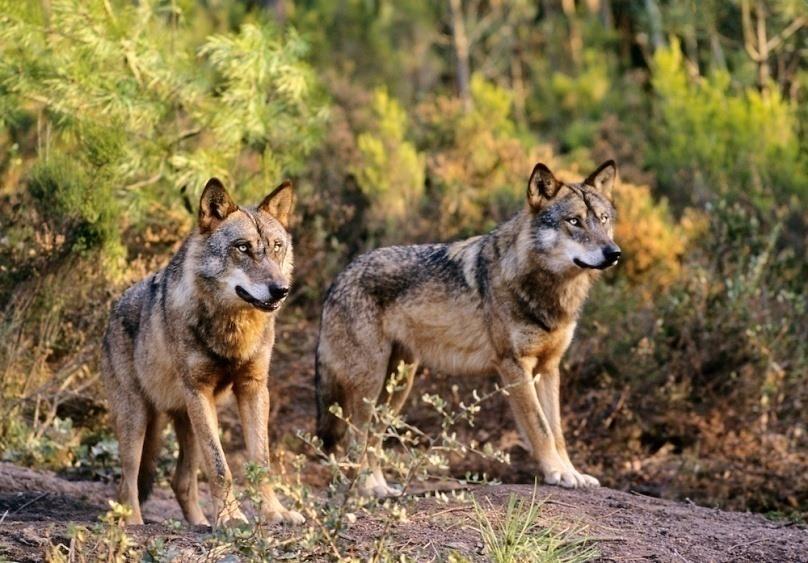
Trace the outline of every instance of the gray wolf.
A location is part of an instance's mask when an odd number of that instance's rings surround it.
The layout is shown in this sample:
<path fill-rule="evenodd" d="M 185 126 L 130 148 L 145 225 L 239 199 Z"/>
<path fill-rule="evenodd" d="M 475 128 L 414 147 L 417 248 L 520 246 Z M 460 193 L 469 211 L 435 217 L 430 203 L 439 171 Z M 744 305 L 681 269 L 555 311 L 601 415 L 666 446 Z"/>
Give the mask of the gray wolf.
<path fill-rule="evenodd" d="M 169 418 L 173 422 L 180 451 L 172 486 L 186 520 L 193 525 L 209 524 L 198 503 L 197 470 L 201 458 L 208 476 L 213 500 L 215 525 L 247 522 L 233 494 L 232 479 L 219 438 L 215 399 L 231 387 L 236 397 L 249 460 L 267 467 L 269 460 L 268 427 L 269 404 L 268 373 L 275 334 L 275 314 L 289 292 L 293 263 L 292 240 L 287 228 L 293 199 L 292 186 L 287 181 L 270 193 L 256 208 L 237 207 L 220 181 L 214 178 L 207 183 L 200 200 L 197 226 L 165 268 L 128 289 L 113 307 L 103 342 L 102 363 L 105 390 L 118 439 L 122 471 L 119 500 L 132 508 L 129 524 L 143 524 L 140 505 L 148 497 L 153 481 L 161 434 Z M 299 523 L 304 519 L 298 512 L 285 510 L 267 483 L 261 486 L 261 509 L 269 520 Z"/>
<path fill-rule="evenodd" d="M 352 451 L 369 452 L 357 462 L 369 469 L 360 489 L 379 497 L 397 494 L 387 483 L 373 451 L 382 444 L 368 443 L 367 428 L 373 405 L 384 391 L 385 380 L 401 361 L 464 377 L 497 372 L 509 390 L 508 399 L 517 423 L 547 483 L 570 487 L 598 487 L 598 480 L 576 470 L 570 460 L 563 435 L 559 402 L 559 363 L 571 341 L 582 305 L 599 272 L 616 264 L 622 252 L 613 240 L 615 209 L 610 198 L 617 173 L 615 162 L 607 161 L 580 183 L 562 182 L 542 163 L 536 165 L 529 179 L 524 209 L 489 233 L 452 243 L 386 247 L 361 255 L 336 278 L 325 299 L 317 348 L 316 367 L 317 431 L 326 449 L 332 449 L 350 427 L 328 410 L 336 402 L 350 423 Z M 411 386 L 411 379 L 389 400 L 394 409 L 400 409 Z"/>

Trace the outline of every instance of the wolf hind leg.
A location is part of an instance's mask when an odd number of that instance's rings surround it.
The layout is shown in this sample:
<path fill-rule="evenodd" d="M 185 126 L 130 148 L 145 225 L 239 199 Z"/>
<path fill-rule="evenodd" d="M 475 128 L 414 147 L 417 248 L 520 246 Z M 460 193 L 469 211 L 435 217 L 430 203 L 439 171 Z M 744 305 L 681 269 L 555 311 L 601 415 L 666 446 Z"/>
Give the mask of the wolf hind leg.
<path fill-rule="evenodd" d="M 350 356 L 355 359 L 348 365 L 343 366 L 344 387 L 351 390 L 344 397 L 343 414 L 348 421 L 348 431 L 347 452 L 358 473 L 364 473 L 366 469 L 370 472 L 359 480 L 359 490 L 362 495 L 379 497 L 388 496 L 392 493 L 380 470 L 377 455 L 382 442 L 377 435 L 369 436 L 373 413 L 384 388 L 386 371 L 392 351 L 392 345 L 377 346 L 375 353 L 363 353 L 355 352 Z"/>
<path fill-rule="evenodd" d="M 173 490 L 186 520 L 191 526 L 209 526 L 209 523 L 199 505 L 198 480 L 198 471 L 201 454 L 188 416 L 186 412 L 173 416 L 174 426 L 179 447 L 179 454 L 175 471 L 171 484 Z"/>
<path fill-rule="evenodd" d="M 402 345 L 395 343 L 388 362 L 385 384 L 379 402 L 386 404 L 391 414 L 396 415 L 401 411 L 410 393 L 418 367 L 413 357 Z M 384 475 L 379 458 L 383 447 L 383 436 L 380 432 L 370 436 L 368 460 L 368 466 L 371 472 L 369 476 L 370 480 L 363 488 L 378 498 L 383 498 L 401 495 L 401 488 L 389 485 Z M 391 376 L 398 373 L 399 366 L 405 363 L 404 379 L 396 382 L 396 386 L 390 394 L 387 390 L 387 384 Z"/>

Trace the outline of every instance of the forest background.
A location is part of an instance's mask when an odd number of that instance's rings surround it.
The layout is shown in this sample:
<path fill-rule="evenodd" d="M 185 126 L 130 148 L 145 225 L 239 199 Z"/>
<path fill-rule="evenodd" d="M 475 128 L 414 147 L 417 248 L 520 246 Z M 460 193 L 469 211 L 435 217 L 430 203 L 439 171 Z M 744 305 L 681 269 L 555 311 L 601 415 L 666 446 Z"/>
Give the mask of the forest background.
<path fill-rule="evenodd" d="M 561 178 L 576 180 L 610 157 L 619 163 L 617 240 L 626 258 L 594 288 L 562 368 L 564 415 L 575 461 L 612 487 L 729 508 L 801 516 L 808 510 L 806 251 L 808 180 L 808 7 L 802 0 L 559 0 L 335 1 L 47 0 L 27 2 L 0 0 L 0 456 L 10 462 L 101 479 L 115 477 L 117 453 L 100 394 L 98 349 L 110 305 L 127 286 L 163 265 L 193 227 L 199 192 L 209 176 L 224 178 L 238 202 L 255 202 L 286 177 L 297 187 L 295 290 L 282 314 L 278 350 L 292 349 L 296 360 L 272 366 L 273 386 L 286 389 L 273 404 L 273 445 L 297 452 L 295 430 L 311 430 L 313 352 L 321 301 L 332 278 L 358 253 L 385 244 L 451 240 L 488 231 L 522 207 L 527 177 L 536 161 L 546 162 Z M 452 471 L 484 471 L 508 482 L 533 482 L 503 400 L 486 409 L 471 434 L 513 451 L 513 467 L 458 460 Z M 496 380 L 460 381 L 430 373 L 420 385 L 459 403 L 473 388 L 491 388 Z M 406 415 L 425 429 L 438 424 L 415 400 Z"/>

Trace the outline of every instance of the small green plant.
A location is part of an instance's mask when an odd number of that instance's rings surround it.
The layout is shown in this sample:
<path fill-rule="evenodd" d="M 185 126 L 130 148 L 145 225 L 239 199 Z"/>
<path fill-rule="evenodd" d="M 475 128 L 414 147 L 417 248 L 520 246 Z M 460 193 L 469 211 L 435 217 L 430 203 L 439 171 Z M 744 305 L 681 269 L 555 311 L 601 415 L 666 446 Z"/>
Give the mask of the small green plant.
<path fill-rule="evenodd" d="M 135 546 L 135 542 L 125 531 L 125 520 L 131 513 L 131 508 L 113 501 L 109 501 L 110 510 L 98 518 L 100 522 L 91 528 L 80 526 L 71 525 L 69 529 L 70 540 L 68 545 L 60 544 L 50 546 L 46 553 L 46 560 L 55 563 L 82 563 L 90 561 L 104 561 L 108 563 L 122 563 L 136 559 L 138 555 L 138 550 Z"/>
<path fill-rule="evenodd" d="M 567 527 L 560 531 L 556 525 L 541 525 L 540 518 L 543 501 L 536 501 L 537 487 L 535 487 L 529 502 L 513 494 L 509 496 L 504 516 L 496 522 L 490 515 L 493 509 L 489 500 L 489 510 L 484 509 L 477 499 L 472 499 L 478 529 L 483 541 L 487 556 L 495 563 L 577 563 L 591 560 L 598 556 L 597 550 L 587 542 L 585 527 Z"/>

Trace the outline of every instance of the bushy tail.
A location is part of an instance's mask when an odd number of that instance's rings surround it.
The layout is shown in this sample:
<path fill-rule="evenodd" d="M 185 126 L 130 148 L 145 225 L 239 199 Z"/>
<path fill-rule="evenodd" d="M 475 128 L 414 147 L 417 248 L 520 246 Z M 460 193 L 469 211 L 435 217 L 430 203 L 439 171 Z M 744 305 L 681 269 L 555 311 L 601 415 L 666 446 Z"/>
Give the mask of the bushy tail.
<path fill-rule="evenodd" d="M 138 475 L 138 498 L 141 503 L 145 502 L 150 495 L 152 491 L 157 471 L 157 460 L 161 446 L 161 436 L 164 425 L 162 417 L 158 415 L 151 418 L 147 425 L 143 447 Z"/>
<path fill-rule="evenodd" d="M 341 387 L 334 377 L 330 375 L 329 370 L 322 365 L 317 353 L 315 372 L 315 384 L 317 411 L 317 419 L 316 434 L 322 440 L 324 449 L 328 454 L 335 448 L 347 430 L 347 423 L 330 412 L 330 406 L 336 403 L 344 408 L 344 399 Z"/>

